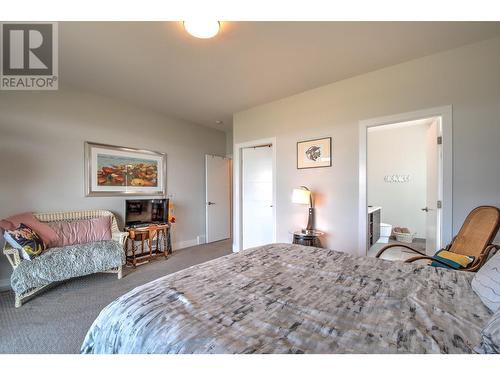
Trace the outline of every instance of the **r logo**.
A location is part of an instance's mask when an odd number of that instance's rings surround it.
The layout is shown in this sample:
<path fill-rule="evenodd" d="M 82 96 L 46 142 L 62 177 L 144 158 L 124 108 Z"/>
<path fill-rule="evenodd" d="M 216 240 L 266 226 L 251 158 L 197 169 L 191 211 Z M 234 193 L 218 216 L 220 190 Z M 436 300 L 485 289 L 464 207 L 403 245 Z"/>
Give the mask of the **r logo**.
<path fill-rule="evenodd" d="M 3 58 L 3 75 L 53 75 L 53 51 L 52 24 L 3 24 L 2 34 Z"/>
<path fill-rule="evenodd" d="M 20 22 L 1 22 L 0 27 L 0 90 L 58 90 L 58 23 L 50 22 L 28 23 Z"/>

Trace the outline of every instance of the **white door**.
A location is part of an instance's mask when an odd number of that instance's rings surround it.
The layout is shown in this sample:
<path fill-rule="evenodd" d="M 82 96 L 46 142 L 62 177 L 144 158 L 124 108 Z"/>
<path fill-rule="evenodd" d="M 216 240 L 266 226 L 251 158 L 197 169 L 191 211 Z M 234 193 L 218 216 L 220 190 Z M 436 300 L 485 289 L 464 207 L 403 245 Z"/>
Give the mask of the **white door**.
<path fill-rule="evenodd" d="M 426 253 L 431 256 L 439 249 L 441 241 L 440 238 L 440 219 L 441 211 L 438 207 L 440 184 L 440 174 L 441 156 L 442 149 L 438 142 L 438 138 L 440 135 L 440 118 L 434 120 L 427 130 L 426 149 L 426 182 L 427 186 L 426 191 L 426 207 L 422 209 L 426 212 Z"/>
<path fill-rule="evenodd" d="M 231 213 L 230 212 L 230 160 L 221 156 L 206 155 L 205 159 L 206 163 L 206 241 L 207 243 L 230 238 Z"/>
<path fill-rule="evenodd" d="M 273 174 L 273 152 L 271 146 L 263 146 L 265 147 L 246 148 L 242 150 L 242 222 L 243 249 L 262 245 L 274 242 Z"/>

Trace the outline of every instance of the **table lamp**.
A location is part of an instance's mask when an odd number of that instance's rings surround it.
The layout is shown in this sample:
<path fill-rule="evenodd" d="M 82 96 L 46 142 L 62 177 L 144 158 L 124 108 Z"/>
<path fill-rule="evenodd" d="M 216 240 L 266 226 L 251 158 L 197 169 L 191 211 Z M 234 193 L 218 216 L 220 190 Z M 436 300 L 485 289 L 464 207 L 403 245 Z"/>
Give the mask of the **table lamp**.
<path fill-rule="evenodd" d="M 314 211 L 312 193 L 306 186 L 300 186 L 302 187 L 293 189 L 292 202 L 298 204 L 309 204 L 309 213 L 307 227 L 305 230 L 301 230 L 306 234 L 314 231 Z"/>

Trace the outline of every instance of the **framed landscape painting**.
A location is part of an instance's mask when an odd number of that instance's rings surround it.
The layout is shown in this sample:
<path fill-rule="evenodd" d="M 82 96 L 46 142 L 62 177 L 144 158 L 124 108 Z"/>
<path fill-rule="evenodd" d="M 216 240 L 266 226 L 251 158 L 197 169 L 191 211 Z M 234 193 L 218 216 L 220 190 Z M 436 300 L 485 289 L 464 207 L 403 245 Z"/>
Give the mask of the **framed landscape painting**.
<path fill-rule="evenodd" d="M 157 195 L 166 196 L 166 154 L 152 151 L 86 142 L 85 143 L 85 170 L 86 196 L 97 196 L 146 195 L 150 196 Z"/>
<path fill-rule="evenodd" d="M 332 166 L 332 137 L 328 137 L 324 138 L 297 142 L 297 168 L 300 169 L 324 167 L 328 167 Z"/>

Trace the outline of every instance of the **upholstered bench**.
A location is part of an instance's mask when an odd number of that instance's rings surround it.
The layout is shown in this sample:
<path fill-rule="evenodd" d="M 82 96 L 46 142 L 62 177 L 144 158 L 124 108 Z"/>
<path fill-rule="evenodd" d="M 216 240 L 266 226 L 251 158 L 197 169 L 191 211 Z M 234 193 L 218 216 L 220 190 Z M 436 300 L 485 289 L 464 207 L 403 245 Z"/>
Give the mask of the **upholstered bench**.
<path fill-rule="evenodd" d="M 111 216 L 111 226 L 112 240 L 92 242 L 48 249 L 39 256 L 29 261 L 22 259 L 18 250 L 6 243 L 3 251 L 14 269 L 11 278 L 11 286 L 15 293 L 15 306 L 20 307 L 24 300 L 52 283 L 100 272 L 117 273 L 119 280 L 122 276 L 122 267 L 125 262 L 125 254 L 122 246 L 128 234 L 119 231 L 115 217 L 110 211 L 102 210 L 94 210 L 92 211 L 84 211 L 49 213 L 42 214 L 38 213 L 33 214 L 35 218 L 42 222 L 73 221 L 99 218 L 105 216 Z"/>

